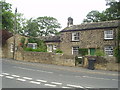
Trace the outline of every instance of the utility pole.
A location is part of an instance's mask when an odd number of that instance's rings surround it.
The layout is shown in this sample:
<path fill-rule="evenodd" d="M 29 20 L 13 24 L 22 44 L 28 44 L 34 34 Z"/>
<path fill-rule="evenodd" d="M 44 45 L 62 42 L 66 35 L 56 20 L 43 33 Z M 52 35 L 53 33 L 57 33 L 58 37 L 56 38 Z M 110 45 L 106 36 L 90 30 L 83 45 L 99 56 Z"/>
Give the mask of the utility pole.
<path fill-rule="evenodd" d="M 15 37 L 17 29 L 17 21 L 16 20 L 17 8 L 15 10 L 15 20 L 14 25 L 15 23 L 14 28 L 15 26 L 14 31 L 13 41 L 14 39 L 13 44 L 14 42 L 13 47 L 13 59 L 15 59 L 15 57 L 16 45 L 15 46 L 16 42 Z"/>

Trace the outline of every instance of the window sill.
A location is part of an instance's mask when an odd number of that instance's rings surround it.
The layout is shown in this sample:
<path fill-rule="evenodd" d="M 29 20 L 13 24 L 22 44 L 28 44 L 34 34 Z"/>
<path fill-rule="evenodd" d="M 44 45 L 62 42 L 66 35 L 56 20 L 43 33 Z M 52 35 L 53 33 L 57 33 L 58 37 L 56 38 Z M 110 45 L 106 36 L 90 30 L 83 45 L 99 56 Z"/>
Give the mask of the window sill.
<path fill-rule="evenodd" d="M 70 41 L 73 42 L 81 42 L 79 41 Z"/>

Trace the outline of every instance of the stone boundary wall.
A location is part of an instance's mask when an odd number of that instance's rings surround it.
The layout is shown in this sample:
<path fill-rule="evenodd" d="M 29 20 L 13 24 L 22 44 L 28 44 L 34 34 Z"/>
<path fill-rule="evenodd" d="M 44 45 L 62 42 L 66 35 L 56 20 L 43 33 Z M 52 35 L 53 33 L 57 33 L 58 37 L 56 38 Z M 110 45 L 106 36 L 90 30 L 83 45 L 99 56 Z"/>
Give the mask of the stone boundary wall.
<path fill-rule="evenodd" d="M 120 71 L 119 67 L 120 65 L 120 63 L 116 63 L 115 57 L 92 57 L 96 59 L 95 65 L 95 69 L 105 70 L 114 71 Z M 89 64 L 88 59 L 90 57 L 85 56 L 87 57 L 84 57 L 83 67 L 87 68 L 88 66 L 88 62 Z"/>
<path fill-rule="evenodd" d="M 22 52 L 17 52 L 16 55 L 15 59 L 17 60 L 21 60 L 31 62 L 35 62 L 49 64 L 63 65 L 68 66 L 75 66 L 75 57 L 70 55 L 59 54 L 44 52 L 36 52 L 24 51 L 20 51 Z"/>

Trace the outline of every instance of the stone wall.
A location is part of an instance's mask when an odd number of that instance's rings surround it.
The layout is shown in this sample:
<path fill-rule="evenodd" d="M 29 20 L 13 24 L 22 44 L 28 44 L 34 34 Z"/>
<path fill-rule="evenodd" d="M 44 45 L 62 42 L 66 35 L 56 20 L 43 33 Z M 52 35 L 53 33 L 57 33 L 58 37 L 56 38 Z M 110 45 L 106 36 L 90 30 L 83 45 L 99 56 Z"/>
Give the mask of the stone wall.
<path fill-rule="evenodd" d="M 116 63 L 116 61 L 114 57 L 94 57 L 96 60 L 95 65 L 95 69 L 102 70 L 116 71 L 120 71 L 119 69 L 120 63 Z M 89 64 L 88 60 L 89 56 L 85 56 L 87 57 L 84 57 L 84 60 L 83 67 L 86 68 L 88 67 L 88 62 Z"/>
<path fill-rule="evenodd" d="M 23 51 L 18 51 L 17 53 L 16 51 L 15 59 L 17 60 L 21 60 L 31 62 L 35 62 L 49 64 L 63 65 L 68 66 L 75 66 L 75 60 L 74 56 L 69 55 L 57 54 L 53 53 L 41 52 L 37 52 Z"/>
<path fill-rule="evenodd" d="M 103 29 L 89 30 L 74 31 L 66 32 L 61 32 L 61 41 L 60 46 L 61 50 L 65 53 L 63 54 L 72 55 L 72 47 L 75 46 L 79 46 L 81 48 L 89 48 L 87 49 L 92 48 L 99 48 L 103 50 L 104 50 L 104 47 L 110 45 L 115 46 L 116 42 L 115 43 L 116 33 L 115 33 L 117 30 L 117 28 L 114 28 L 110 29 Z M 106 30 L 113 30 L 114 32 L 114 39 L 110 40 L 105 40 L 104 37 L 104 31 Z M 73 40 L 71 39 L 72 37 L 72 32 L 79 32 L 80 34 L 80 41 L 75 42 L 70 40 Z"/>

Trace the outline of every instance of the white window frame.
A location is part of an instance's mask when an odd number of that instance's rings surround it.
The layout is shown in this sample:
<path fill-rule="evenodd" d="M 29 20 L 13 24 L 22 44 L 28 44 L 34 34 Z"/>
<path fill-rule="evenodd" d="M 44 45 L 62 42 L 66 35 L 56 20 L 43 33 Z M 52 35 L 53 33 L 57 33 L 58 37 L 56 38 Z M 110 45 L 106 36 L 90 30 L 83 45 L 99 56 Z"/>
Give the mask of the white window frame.
<path fill-rule="evenodd" d="M 53 50 L 56 50 L 57 49 L 57 45 L 53 45 Z"/>
<path fill-rule="evenodd" d="M 105 46 L 104 49 L 105 54 L 108 56 L 113 56 L 113 46 Z"/>
<path fill-rule="evenodd" d="M 72 55 L 74 55 L 74 52 L 80 53 L 77 51 L 79 51 L 79 46 L 73 46 L 72 49 Z M 75 48 L 78 48 L 78 49 L 75 50 Z"/>
<path fill-rule="evenodd" d="M 113 30 L 106 30 L 108 31 L 104 31 L 104 39 L 113 39 Z"/>
<path fill-rule="evenodd" d="M 27 43 L 29 44 L 27 45 L 32 45 L 32 49 L 37 49 L 37 43 Z M 28 47 L 29 47 L 30 46 L 28 46 Z"/>
<path fill-rule="evenodd" d="M 78 32 L 73 32 L 72 35 L 72 41 L 80 41 L 80 33 Z"/>
<path fill-rule="evenodd" d="M 12 43 L 10 46 L 10 52 L 14 52 L 14 51 L 13 48 L 14 50 L 14 45 Z"/>
<path fill-rule="evenodd" d="M 47 46 L 47 50 L 48 52 L 52 52 L 53 50 L 53 45 L 49 44 Z"/>

